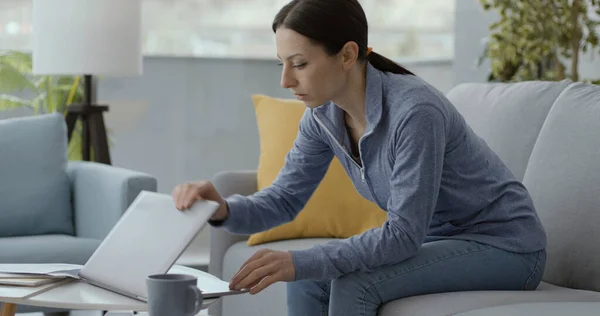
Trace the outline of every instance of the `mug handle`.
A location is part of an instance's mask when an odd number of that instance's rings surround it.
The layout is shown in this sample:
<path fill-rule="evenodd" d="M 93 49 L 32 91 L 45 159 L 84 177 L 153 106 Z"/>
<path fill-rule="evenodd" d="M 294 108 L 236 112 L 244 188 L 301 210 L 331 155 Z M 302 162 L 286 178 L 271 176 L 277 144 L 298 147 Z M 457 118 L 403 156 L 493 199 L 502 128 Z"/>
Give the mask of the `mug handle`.
<path fill-rule="evenodd" d="M 198 314 L 202 308 L 203 297 L 201 291 L 198 287 L 194 285 L 190 285 L 188 289 L 194 292 L 195 297 L 193 311 L 187 314 L 192 316 Z"/>

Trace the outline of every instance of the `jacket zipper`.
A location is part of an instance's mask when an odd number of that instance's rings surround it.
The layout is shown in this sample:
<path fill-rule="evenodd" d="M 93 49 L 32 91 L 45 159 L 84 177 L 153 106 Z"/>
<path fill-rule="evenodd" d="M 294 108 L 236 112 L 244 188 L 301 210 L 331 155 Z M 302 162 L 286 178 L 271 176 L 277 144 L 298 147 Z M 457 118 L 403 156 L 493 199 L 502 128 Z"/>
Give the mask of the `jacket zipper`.
<path fill-rule="evenodd" d="M 358 164 L 345 149 L 338 141 L 337 139 L 328 129 L 322 122 L 314 112 L 313 111 L 313 116 L 318 123 L 333 140 L 342 151 L 354 164 L 360 171 L 361 175 L 361 179 L 364 183 L 366 181 L 365 177 L 364 168 L 364 164 L 362 160 L 362 156 L 361 154 L 359 158 L 361 161 L 361 165 Z M 358 144 L 359 150 L 359 154 L 360 152 L 360 140 L 359 138 Z"/>
<path fill-rule="evenodd" d="M 362 167 L 356 163 L 356 162 L 349 154 L 345 149 L 338 141 L 318 117 L 315 112 L 311 112 L 313 116 L 317 122 L 334 141 L 341 149 L 344 153 L 354 164 L 360 170 L 362 182 L 364 182 L 369 190 L 370 193 L 373 199 L 382 210 L 387 209 L 382 205 L 380 204 L 369 183 L 365 176 L 364 167 L 364 163 L 362 159 L 362 153 L 359 158 L 361 162 Z M 362 138 L 368 135 L 368 133 L 362 136 L 358 141 L 359 153 L 361 152 L 360 145 Z"/>

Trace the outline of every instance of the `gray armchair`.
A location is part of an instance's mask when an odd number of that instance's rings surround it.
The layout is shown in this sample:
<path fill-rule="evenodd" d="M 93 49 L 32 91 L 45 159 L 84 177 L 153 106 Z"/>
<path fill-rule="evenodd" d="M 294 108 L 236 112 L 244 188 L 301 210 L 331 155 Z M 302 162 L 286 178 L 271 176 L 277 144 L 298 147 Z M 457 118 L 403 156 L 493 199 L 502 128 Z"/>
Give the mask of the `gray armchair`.
<path fill-rule="evenodd" d="M 58 263 L 85 264 L 101 242 L 141 190 L 157 191 L 157 179 L 144 173 L 99 163 L 67 160 L 67 137 L 64 117 L 58 113 L 12 119 L 0 120 L 0 204 L 0 263 Z M 17 312 L 49 312 L 57 310 L 26 306 L 19 306 Z"/>

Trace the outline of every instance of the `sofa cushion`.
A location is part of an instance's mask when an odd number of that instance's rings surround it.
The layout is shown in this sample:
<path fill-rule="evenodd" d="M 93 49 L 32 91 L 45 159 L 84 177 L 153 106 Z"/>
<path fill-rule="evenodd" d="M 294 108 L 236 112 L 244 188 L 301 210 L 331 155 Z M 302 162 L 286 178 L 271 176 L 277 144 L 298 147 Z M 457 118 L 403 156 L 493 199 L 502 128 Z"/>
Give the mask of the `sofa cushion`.
<path fill-rule="evenodd" d="M 501 305 L 512 304 L 526 302 L 544 302 L 561 301 L 594 302 L 600 301 L 600 293 L 596 292 L 579 290 L 574 290 L 556 286 L 542 282 L 536 291 L 472 291 L 441 293 L 410 297 L 390 302 L 382 306 L 379 311 L 380 316 L 416 315 L 439 316 L 451 315 L 472 310 Z M 509 313 L 504 315 L 513 315 Z"/>
<path fill-rule="evenodd" d="M 80 238 L 67 235 L 44 235 L 42 236 L 32 236 L 6 237 L 0 238 L 0 263 L 56 263 L 85 264 L 89 258 L 100 244 L 101 240 L 94 239 Z"/>
<path fill-rule="evenodd" d="M 271 316 L 287 315 L 286 287 L 286 283 L 281 282 L 277 282 L 256 295 L 242 295 L 226 296 L 222 298 L 222 315 L 247 315 L 249 306 L 253 309 L 252 315 Z M 223 258 L 223 267 L 222 280 L 228 281 L 238 270 L 245 261 L 257 251 L 264 248 L 283 251 L 288 250 L 299 250 L 309 248 L 316 244 L 322 244 L 332 239 L 326 238 L 308 238 L 304 239 L 300 239 L 272 242 L 249 247 L 244 241 L 238 242 L 233 245 L 228 249 Z"/>
<path fill-rule="evenodd" d="M 514 83 L 467 83 L 459 85 L 448 92 L 447 97 L 456 107 L 477 135 L 483 138 L 511 170 L 518 180 L 522 180 L 531 152 L 541 127 L 549 110 L 558 96 L 571 82 L 566 80 L 559 82 L 541 82 L 537 81 Z"/>
<path fill-rule="evenodd" d="M 561 316 L 565 315 L 576 316 L 597 316 L 600 309 L 600 302 L 545 302 L 543 303 L 525 303 L 506 305 L 487 308 L 457 314 L 454 316 L 503 316 L 507 315 L 516 316 L 545 315 L 543 316 Z"/>
<path fill-rule="evenodd" d="M 299 238 L 345 238 L 357 235 L 367 230 L 383 225 L 388 214 L 379 208 L 376 204 L 363 198 L 357 191 L 338 158 L 334 157 L 324 177 L 300 213 L 292 221 L 250 236 L 247 244 L 252 245 L 279 240 Z M 260 139 L 260 155 L 257 173 L 257 189 L 261 190 L 271 185 L 284 165 L 288 153 L 292 148 L 299 129 L 299 123 L 307 108 L 302 102 L 295 100 L 289 100 L 274 98 L 262 95 L 254 95 L 253 99 Z"/>
<path fill-rule="evenodd" d="M 0 237 L 47 234 L 73 234 L 72 208 L 70 201 L 70 182 L 66 171 L 67 159 L 67 134 L 64 116 L 57 114 L 45 114 L 11 119 L 0 120 L 0 175 L 2 175 L 0 182 Z"/>
<path fill-rule="evenodd" d="M 548 235 L 548 256 L 544 280 L 550 283 L 573 288 L 600 291 L 600 192 L 600 86 L 574 83 L 561 94 L 550 111 L 540 133 L 532 153 L 523 182 L 530 192 L 539 215 Z"/>
<path fill-rule="evenodd" d="M 411 297 L 390 302 L 382 306 L 379 314 L 383 316 L 414 315 L 442 316 L 481 308 L 505 304 L 525 302 L 568 301 L 600 301 L 600 293 L 591 291 L 575 290 L 564 288 L 546 283 L 542 283 L 536 291 L 470 291 L 434 294 Z M 287 314 L 286 289 L 286 283 L 279 282 L 270 286 L 257 295 L 239 295 L 222 297 L 222 315 L 242 315 L 247 314 L 247 307 L 252 306 L 254 315 L 268 316 L 283 315 Z M 238 242 L 231 246 L 224 255 L 222 279 L 228 281 L 238 270 L 245 261 L 257 251 L 264 248 L 283 251 L 305 249 L 317 244 L 324 243 L 332 239 L 322 238 L 324 239 L 301 239 L 273 242 L 250 247 L 243 241 Z"/>

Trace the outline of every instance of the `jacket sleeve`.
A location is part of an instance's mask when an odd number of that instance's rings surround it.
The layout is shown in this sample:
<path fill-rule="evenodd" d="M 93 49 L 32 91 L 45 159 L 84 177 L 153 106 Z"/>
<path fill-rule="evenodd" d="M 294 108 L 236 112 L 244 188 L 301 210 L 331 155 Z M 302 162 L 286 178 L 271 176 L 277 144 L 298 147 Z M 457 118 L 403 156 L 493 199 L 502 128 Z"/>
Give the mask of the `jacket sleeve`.
<path fill-rule="evenodd" d="M 385 265 L 398 263 L 416 254 L 424 240 L 435 208 L 441 181 L 443 160 L 446 140 L 445 121 L 442 112 L 433 106 L 422 105 L 416 107 L 407 114 L 392 134 L 395 139 L 395 159 L 390 184 L 391 193 L 387 206 L 387 220 L 382 226 L 343 240 L 336 240 L 304 250 L 291 251 L 296 270 L 296 279 L 333 279 L 354 271 L 371 271 Z"/>
<path fill-rule="evenodd" d="M 272 185 L 250 196 L 234 195 L 226 198 L 229 214 L 227 218 L 219 225 L 229 232 L 236 234 L 250 234 L 263 231 L 293 220 L 303 208 L 323 178 L 334 156 L 332 150 L 319 133 L 320 129 L 311 114 L 311 109 L 307 109 L 301 120 L 298 133 L 292 148 L 286 156 L 284 166 L 278 174 Z"/>

